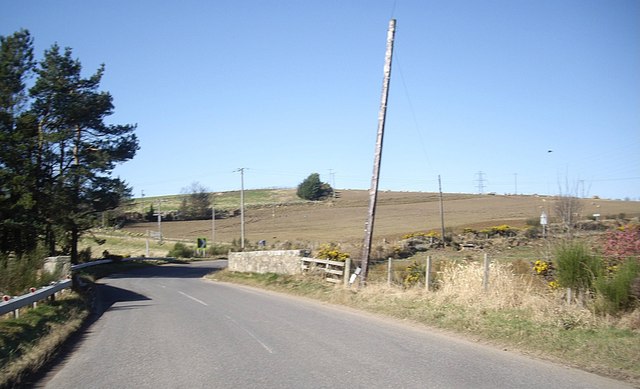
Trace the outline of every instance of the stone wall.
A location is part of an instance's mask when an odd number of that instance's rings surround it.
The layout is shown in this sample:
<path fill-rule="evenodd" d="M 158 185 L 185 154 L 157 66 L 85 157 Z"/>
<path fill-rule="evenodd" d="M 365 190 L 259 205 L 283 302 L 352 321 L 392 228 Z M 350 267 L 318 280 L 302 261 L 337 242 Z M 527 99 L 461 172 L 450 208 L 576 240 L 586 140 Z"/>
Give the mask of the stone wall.
<path fill-rule="evenodd" d="M 290 274 L 298 274 L 302 272 L 301 258 L 309 256 L 307 250 L 276 250 L 274 251 L 231 252 L 228 257 L 228 269 L 232 271 L 244 272 L 265 273 Z"/>
<path fill-rule="evenodd" d="M 45 259 L 44 266 L 44 271 L 53 274 L 57 271 L 61 272 L 60 276 L 65 277 L 70 274 L 71 266 L 70 256 L 59 256 L 57 257 L 49 257 Z"/>

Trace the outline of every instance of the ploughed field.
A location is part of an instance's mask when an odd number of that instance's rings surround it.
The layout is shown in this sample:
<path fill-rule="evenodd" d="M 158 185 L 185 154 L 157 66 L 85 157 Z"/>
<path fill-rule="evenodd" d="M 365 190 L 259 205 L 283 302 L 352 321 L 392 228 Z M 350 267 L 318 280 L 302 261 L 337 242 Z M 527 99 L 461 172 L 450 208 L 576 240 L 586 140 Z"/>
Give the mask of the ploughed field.
<path fill-rule="evenodd" d="M 337 198 L 320 202 L 302 202 L 295 199 L 295 190 L 273 190 L 273 202 L 265 201 L 258 203 L 245 202 L 245 238 L 251 242 L 266 240 L 269 244 L 277 242 L 345 243 L 363 240 L 369 200 L 368 190 L 339 190 Z M 537 220 L 544 209 L 553 219 L 555 198 L 549 196 L 444 194 L 443 201 L 445 227 L 459 232 L 466 227 L 478 229 L 504 224 L 514 227 L 524 227 L 528 220 Z M 379 192 L 374 229 L 374 240 L 394 240 L 407 233 L 441 230 L 440 202 L 438 193 L 397 192 Z M 239 239 L 241 234 L 241 216 L 223 219 L 191 221 L 162 221 L 162 232 L 165 239 L 194 241 L 199 237 L 211 238 L 215 230 L 215 241 L 228 243 Z M 599 213 L 602 217 L 624 214 L 627 218 L 640 216 L 640 202 L 596 199 L 582 199 L 581 219 Z M 123 230 L 136 234 L 145 234 L 149 231 L 157 231 L 158 226 L 156 222 L 128 224 Z M 234 204 L 233 195 L 238 197 L 236 206 L 239 210 L 239 193 L 221 194 L 227 204 Z"/>

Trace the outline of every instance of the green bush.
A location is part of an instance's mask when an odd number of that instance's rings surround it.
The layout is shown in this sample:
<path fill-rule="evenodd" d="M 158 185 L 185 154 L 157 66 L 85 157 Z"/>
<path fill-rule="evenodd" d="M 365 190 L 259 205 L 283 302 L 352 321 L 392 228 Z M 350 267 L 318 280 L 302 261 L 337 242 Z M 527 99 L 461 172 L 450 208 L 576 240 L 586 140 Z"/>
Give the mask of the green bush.
<path fill-rule="evenodd" d="M 212 245 L 207 248 L 207 254 L 211 256 L 222 255 L 227 255 L 231 248 L 229 245 L 215 244 L 216 245 Z"/>
<path fill-rule="evenodd" d="M 168 257 L 183 258 L 192 258 L 194 255 L 194 249 L 182 243 L 178 242 L 177 242 L 167 255 Z"/>
<path fill-rule="evenodd" d="M 12 295 L 22 294 L 31 287 L 36 287 L 41 286 L 38 274 L 43 265 L 43 257 L 37 252 L 20 256 L 8 255 L 0 255 L 0 294 L 4 293 Z"/>
<path fill-rule="evenodd" d="M 78 262 L 81 263 L 87 262 L 91 261 L 92 257 L 91 247 L 86 247 L 86 248 L 79 251 L 78 256 Z"/>
<path fill-rule="evenodd" d="M 231 243 L 231 245 L 230 250 L 235 252 L 242 251 L 242 239 L 240 238 L 234 238 Z M 244 249 L 247 250 L 251 250 L 252 248 L 251 242 L 247 239 L 245 237 L 244 244 Z"/>
<path fill-rule="evenodd" d="M 424 284 L 425 282 L 426 264 L 415 261 L 408 266 L 405 270 L 403 277 L 403 283 L 405 288 L 413 287 L 421 283 Z"/>
<path fill-rule="evenodd" d="M 330 243 L 328 244 L 324 244 L 320 246 L 314 258 L 324 259 L 343 262 L 347 260 L 350 256 L 349 254 L 340 250 L 339 246 L 334 243 Z"/>
<path fill-rule="evenodd" d="M 540 226 L 529 226 L 529 227 L 525 229 L 524 234 L 525 237 L 529 239 L 535 239 L 539 238 L 541 234 L 541 230 Z"/>
<path fill-rule="evenodd" d="M 560 286 L 573 289 L 577 291 L 586 291 L 591 290 L 595 279 L 602 273 L 602 261 L 596 256 L 591 253 L 585 244 L 581 242 L 572 241 L 561 245 L 556 249 L 555 258 L 556 277 Z"/>
<path fill-rule="evenodd" d="M 510 237 L 516 236 L 518 229 L 507 225 L 500 225 L 498 226 L 494 226 L 487 229 L 481 230 L 480 233 L 485 235 L 487 238 L 491 238 L 495 236 Z"/>
<path fill-rule="evenodd" d="M 297 190 L 297 196 L 303 199 L 315 201 L 320 200 L 329 196 L 333 194 L 333 189 L 326 183 L 321 183 L 318 173 L 311 173 L 303 182 L 298 185 Z"/>
<path fill-rule="evenodd" d="M 626 310 L 633 309 L 637 303 L 638 296 L 635 296 L 632 291 L 632 286 L 634 282 L 640 275 L 640 263 L 635 260 L 629 260 L 617 267 L 610 275 L 600 277 L 596 280 L 595 285 L 596 290 L 600 298 L 596 307 L 603 312 L 611 314 Z"/>

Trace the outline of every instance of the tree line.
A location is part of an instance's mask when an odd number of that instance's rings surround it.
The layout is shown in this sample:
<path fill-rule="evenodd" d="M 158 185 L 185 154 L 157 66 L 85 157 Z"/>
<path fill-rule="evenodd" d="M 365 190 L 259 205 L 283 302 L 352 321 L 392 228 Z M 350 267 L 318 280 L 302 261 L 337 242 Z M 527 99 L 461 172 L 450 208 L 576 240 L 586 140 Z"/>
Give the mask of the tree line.
<path fill-rule="evenodd" d="M 19 258 L 32 255 L 70 255 L 74 263 L 78 261 L 78 244 L 82 233 L 92 227 L 100 213 L 116 208 L 122 201 L 130 196 L 130 189 L 122 179 L 110 177 L 115 166 L 133 158 L 139 148 L 134 125 L 122 125 L 106 124 L 104 120 L 114 112 L 113 98 L 108 92 L 100 90 L 100 83 L 105 70 L 104 64 L 88 77 L 83 77 L 81 61 L 73 57 L 72 48 L 62 48 L 55 44 L 45 51 L 41 60 L 35 60 L 33 39 L 28 30 L 21 30 L 11 35 L 0 37 L 0 157 L 0 259 L 11 257 Z"/>

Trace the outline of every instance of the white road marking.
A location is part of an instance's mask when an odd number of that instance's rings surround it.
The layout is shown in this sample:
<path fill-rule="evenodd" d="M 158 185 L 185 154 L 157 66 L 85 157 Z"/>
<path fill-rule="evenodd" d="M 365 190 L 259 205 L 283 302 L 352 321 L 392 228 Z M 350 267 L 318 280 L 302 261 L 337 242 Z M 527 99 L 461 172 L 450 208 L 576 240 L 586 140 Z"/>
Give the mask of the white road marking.
<path fill-rule="evenodd" d="M 205 306 L 208 306 L 208 304 L 198 299 L 183 292 L 179 291 L 177 292 L 188 298 L 201 304 Z"/>
<path fill-rule="evenodd" d="M 250 336 L 258 343 L 267 351 L 271 354 L 273 354 L 274 353 L 272 349 L 263 342 L 255 335 L 253 333 L 242 326 L 236 321 L 230 317 L 226 315 L 224 317 L 233 322 L 236 326 L 244 331 Z"/>

